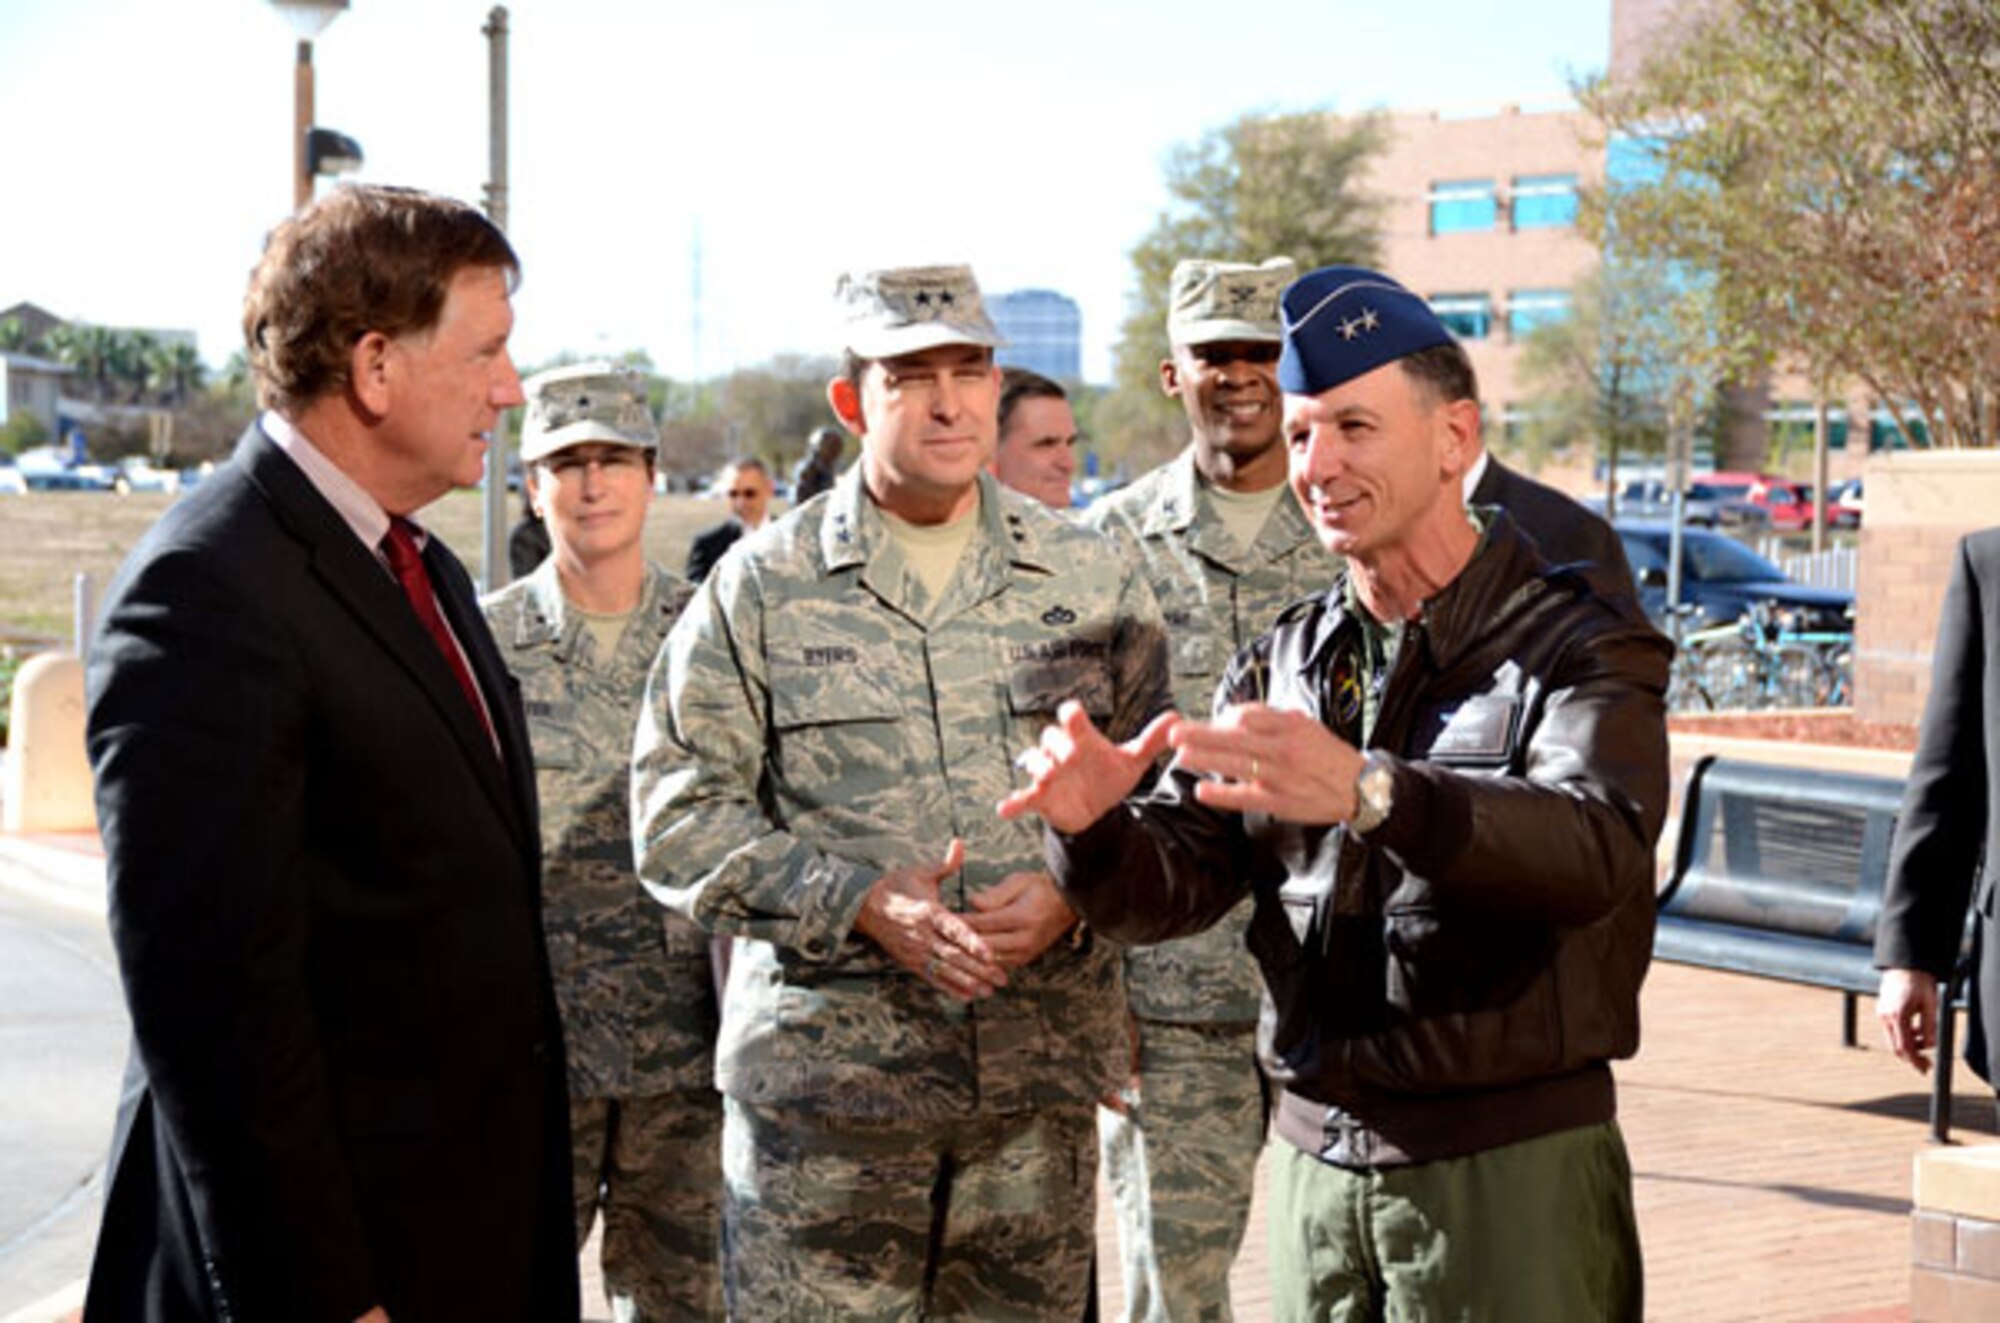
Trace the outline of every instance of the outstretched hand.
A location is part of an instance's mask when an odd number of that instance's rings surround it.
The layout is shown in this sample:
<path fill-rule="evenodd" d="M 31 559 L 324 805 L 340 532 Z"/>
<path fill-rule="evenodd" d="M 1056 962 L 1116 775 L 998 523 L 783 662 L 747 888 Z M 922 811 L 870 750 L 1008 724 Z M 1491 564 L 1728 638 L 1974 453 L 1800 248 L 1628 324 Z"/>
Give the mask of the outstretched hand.
<path fill-rule="evenodd" d="M 997 807 L 1000 817 L 1011 820 L 1028 813 L 1038 813 L 1048 825 L 1069 834 L 1084 830 L 1136 788 L 1156 758 L 1168 748 L 1169 734 L 1182 719 L 1172 711 L 1155 718 L 1135 739 L 1116 745 L 1097 730 L 1080 704 L 1071 699 L 1060 706 L 1056 721 L 1043 729 L 1039 744 L 1019 754 L 1015 762 L 1030 777 L 1030 783 L 1001 800 Z"/>
<path fill-rule="evenodd" d="M 1295 824 L 1326 825 L 1350 820 L 1357 809 L 1356 785 L 1363 755 L 1308 714 L 1251 703 L 1228 706 L 1210 722 L 1180 721 L 1170 735 L 1179 768 L 1207 776 L 1195 786 L 1195 795 L 1202 804 L 1225 810 L 1260 813 Z"/>
<path fill-rule="evenodd" d="M 962 868 L 965 855 L 963 841 L 954 837 L 941 864 L 912 865 L 890 871 L 876 881 L 865 898 L 853 926 L 876 944 L 895 962 L 957 1000 L 968 1001 L 989 997 L 1008 980 L 990 944 L 963 917 L 943 904 L 940 887 L 944 879 Z"/>

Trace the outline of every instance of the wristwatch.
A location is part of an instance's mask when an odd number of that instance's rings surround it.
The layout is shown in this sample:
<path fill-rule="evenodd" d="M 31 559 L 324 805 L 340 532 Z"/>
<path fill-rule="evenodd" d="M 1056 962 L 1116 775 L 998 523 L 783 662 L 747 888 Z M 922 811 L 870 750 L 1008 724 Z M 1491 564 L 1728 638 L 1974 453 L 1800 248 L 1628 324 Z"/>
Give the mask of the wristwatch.
<path fill-rule="evenodd" d="M 1357 809 L 1349 825 L 1354 831 L 1365 834 L 1380 825 L 1393 809 L 1394 776 L 1389 761 L 1378 751 L 1371 751 L 1366 756 L 1356 780 Z"/>

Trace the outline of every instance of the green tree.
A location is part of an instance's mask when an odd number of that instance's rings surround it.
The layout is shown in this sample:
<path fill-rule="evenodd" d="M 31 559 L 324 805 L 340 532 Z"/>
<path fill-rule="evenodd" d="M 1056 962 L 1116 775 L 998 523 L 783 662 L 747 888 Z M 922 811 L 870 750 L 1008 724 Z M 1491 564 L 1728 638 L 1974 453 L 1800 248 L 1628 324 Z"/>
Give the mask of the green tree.
<path fill-rule="evenodd" d="M 152 363 L 162 344 L 153 333 L 143 330 L 134 330 L 120 333 L 113 358 L 114 392 L 124 404 L 141 404 L 147 399 L 152 380 Z"/>
<path fill-rule="evenodd" d="M 1385 125 L 1373 115 L 1344 121 L 1323 111 L 1246 116 L 1171 150 L 1163 167 L 1170 204 L 1132 251 L 1135 287 L 1115 355 L 1115 389 L 1095 413 L 1106 457 L 1126 457 L 1131 464 L 1149 464 L 1174 452 L 1185 440 L 1185 426 L 1176 406 L 1159 393 L 1158 365 L 1169 353 L 1165 322 L 1168 282 L 1175 263 L 1186 258 L 1258 261 L 1271 256 L 1290 256 L 1303 271 L 1334 263 L 1370 263 L 1377 259 L 1380 201 L 1362 192 L 1362 172 L 1384 141 Z"/>
<path fill-rule="evenodd" d="M 183 342 L 172 342 L 154 345 L 145 357 L 146 389 L 156 401 L 171 408 L 177 408 L 185 404 L 205 384 L 206 370 L 194 345 Z"/>
<path fill-rule="evenodd" d="M 54 439 L 49 428 L 39 415 L 26 410 L 18 410 L 11 414 L 5 424 L 0 424 L 0 454 L 17 455 L 28 449 L 47 444 Z"/>
<path fill-rule="evenodd" d="M 1554 451 L 1584 448 L 1605 461 L 1608 508 L 1614 509 L 1619 465 L 1635 456 L 1663 457 L 1676 436 L 1690 443 L 1697 429 L 1718 427 L 1716 383 L 1723 372 L 1742 364 L 1715 332 L 1706 282 L 1676 271 L 1666 263 L 1625 257 L 1613 251 L 1600 266 L 1573 287 L 1570 316 L 1535 329 L 1523 344 L 1519 371 L 1525 387 L 1526 446 L 1531 463 Z"/>
<path fill-rule="evenodd" d="M 818 426 L 837 423 L 826 400 L 826 383 L 840 371 L 838 361 L 825 357 L 782 353 L 763 365 L 733 371 L 715 387 L 716 413 L 726 426 L 730 455 L 757 456 L 772 466 L 773 473 L 782 476 L 799 460 L 809 434 Z"/>
<path fill-rule="evenodd" d="M 1630 153 L 1650 158 L 1639 179 L 1609 189 L 1603 209 L 1626 253 L 1676 262 L 1707 277 L 1720 337 L 1806 373 L 1821 391 L 1855 379 L 1882 401 L 1916 409 L 1934 440 L 1951 445 L 1991 444 L 2000 436 L 2000 166 L 2000 6 L 1979 0 L 1726 0 L 1696 9 L 1629 82 L 1592 82 L 1580 95 Z"/>
<path fill-rule="evenodd" d="M 17 317 L 0 319 L 0 352 L 31 354 L 41 353 L 43 346 L 29 336 L 24 325 Z"/>
<path fill-rule="evenodd" d="M 74 369 L 81 384 L 86 387 L 92 399 L 101 403 L 112 402 L 130 377 L 132 357 L 132 337 L 113 328 L 95 325 L 66 324 L 53 329 L 46 339 L 47 347 L 56 360 Z"/>

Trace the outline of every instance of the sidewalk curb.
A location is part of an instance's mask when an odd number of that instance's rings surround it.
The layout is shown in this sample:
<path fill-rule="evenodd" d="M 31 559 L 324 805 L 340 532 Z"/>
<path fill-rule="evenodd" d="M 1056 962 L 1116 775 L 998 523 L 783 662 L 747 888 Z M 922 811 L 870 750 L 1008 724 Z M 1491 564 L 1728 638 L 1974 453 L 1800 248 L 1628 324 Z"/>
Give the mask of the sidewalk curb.
<path fill-rule="evenodd" d="M 93 834 L 78 833 L 60 838 L 60 842 L 0 832 L 0 887 L 83 914 L 104 917 L 107 911 L 105 860 Z"/>

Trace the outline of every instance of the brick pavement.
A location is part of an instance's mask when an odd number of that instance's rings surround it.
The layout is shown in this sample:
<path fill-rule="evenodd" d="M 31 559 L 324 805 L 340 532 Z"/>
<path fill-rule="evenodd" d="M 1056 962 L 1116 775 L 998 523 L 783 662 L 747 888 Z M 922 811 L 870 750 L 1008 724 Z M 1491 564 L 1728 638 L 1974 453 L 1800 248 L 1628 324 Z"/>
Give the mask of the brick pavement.
<path fill-rule="evenodd" d="M 1667 964 L 1655 965 L 1644 994 L 1645 1040 L 1639 1057 L 1618 1067 L 1622 1121 L 1635 1170 L 1637 1207 L 1647 1264 L 1648 1318 L 1679 1323 L 1887 1323 L 1908 1319 L 1911 1161 L 1926 1144 L 1927 1083 L 1877 1045 L 1871 1005 L 1863 999 L 1862 1047 L 1850 1051 L 1839 1044 L 1840 998 L 1835 993 Z M 1272 1316 L 1262 1206 L 1253 1210 L 1251 1235 L 1231 1277 L 1238 1323 L 1263 1323 Z M 1995 1138 L 1993 1096 L 1961 1067 L 1955 1075 L 1956 1139 L 1983 1144 Z M 1107 1305 L 1121 1299 L 1115 1240 L 1100 1206 L 1100 1251 Z M 607 1317 L 593 1289 L 594 1317 Z"/>
<path fill-rule="evenodd" d="M 1648 1271 L 1649 1317 L 1664 1320 L 1804 1320 L 1877 1323 L 1908 1318 L 1910 1161 L 1925 1145 L 1926 1082 L 1881 1050 L 1865 1001 L 1861 1050 L 1839 1046 L 1839 997 L 1834 993 L 1665 964 L 1656 966 L 1644 992 L 1645 1042 L 1640 1056 L 1619 1068 L 1623 1120 L 1637 1178 L 1637 1201 Z M 1239 1321 L 1255 1323 L 1271 1316 L 1261 1208 L 1232 1280 Z M 1992 1095 L 1961 1068 L 1956 1077 L 1958 1137 L 1970 1142 L 1994 1141 Z M 43 841 L 34 861 L 51 887 L 74 891 L 102 862 L 81 849 L 73 871 Z M 1119 1299 L 1116 1252 L 1107 1221 L 1099 1220 L 1108 1302 Z M 74 1296 L 8 1317 L 28 1322 L 73 1315 Z M 1 856 L 12 884 L 21 884 L 20 837 Z M 101 905 L 101 873 L 88 889 Z M 601 1294 L 590 1294 L 602 1318 Z"/>

